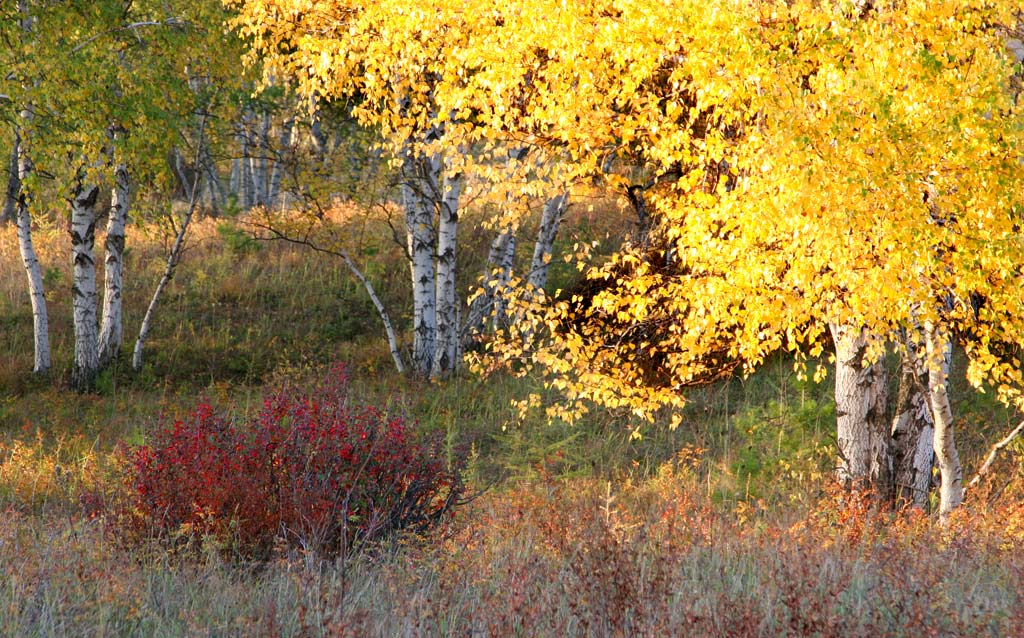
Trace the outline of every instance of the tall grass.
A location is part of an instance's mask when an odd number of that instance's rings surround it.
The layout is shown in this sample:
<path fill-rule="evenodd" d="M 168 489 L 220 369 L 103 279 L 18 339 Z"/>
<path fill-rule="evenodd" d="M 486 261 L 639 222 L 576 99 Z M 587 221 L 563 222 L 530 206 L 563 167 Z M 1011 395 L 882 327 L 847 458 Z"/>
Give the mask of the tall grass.
<path fill-rule="evenodd" d="M 644 427 L 638 441 L 629 415 L 596 412 L 574 427 L 514 411 L 510 401 L 536 389 L 532 379 L 456 377 L 446 384 L 410 383 L 394 374 L 371 305 L 340 263 L 294 246 L 251 242 L 245 234 L 244 220 L 200 221 L 175 280 L 162 303 L 141 375 L 121 363 L 103 375 L 95 395 L 69 393 L 60 378 L 70 364 L 70 266 L 62 231 L 40 227 L 36 237 L 47 279 L 56 367 L 55 379 L 31 379 L 31 319 L 13 229 L 0 227 L 0 620 L 0 635 L 249 636 L 918 636 L 1024 635 L 1024 514 L 1019 506 L 1024 465 L 1021 445 L 1002 454 L 994 479 L 969 497 L 964 516 L 945 532 L 923 517 L 874 512 L 852 495 L 832 493 L 828 486 L 834 460 L 832 384 L 800 381 L 785 356 L 772 359 L 757 374 L 691 390 L 682 426 L 671 432 L 662 423 Z M 261 565 L 227 561 L 217 543 L 178 555 L 153 546 L 125 548 L 109 537 L 90 500 L 118 487 L 119 443 L 142 443 L 160 415 L 179 416 L 200 398 L 243 417 L 257 411 L 264 386 L 313 380 L 331 359 L 350 363 L 353 395 L 443 434 L 451 450 L 463 443 L 472 450 L 466 479 L 474 489 L 493 486 L 437 535 L 405 539 L 343 562 L 321 562 L 310 555 L 283 550 Z M 956 376 L 957 427 L 968 472 L 1017 415 L 968 387 Z M 126 272 L 126 338 L 131 339 L 163 263 L 164 236 L 153 225 L 130 228 Z M 376 217 L 350 237 L 352 253 L 364 256 L 389 307 L 407 308 L 405 262 Z M 581 205 L 575 239 L 601 238 L 608 220 Z M 466 278 L 475 277 L 488 232 L 468 233 Z M 569 285 L 570 271 L 556 271 L 556 285 Z"/>
<path fill-rule="evenodd" d="M 924 519 L 871 514 L 858 499 L 826 497 L 806 510 L 737 516 L 720 513 L 702 494 L 691 476 L 666 471 L 658 478 L 638 484 L 580 480 L 523 485 L 481 497 L 450 527 L 428 538 L 409 539 L 344 562 L 324 562 L 296 552 L 259 566 L 224 563 L 215 550 L 204 561 L 141 550 L 129 555 L 103 536 L 98 522 L 67 522 L 7 512 L 0 522 L 0 559 L 6 567 L 0 583 L 1 636 L 91 635 L 172 636 L 656 636 L 679 635 L 748 637 L 803 636 L 1015 636 L 1024 631 L 1024 553 L 1024 511 L 1019 507 L 963 520 L 942 532 Z M 1017 521 L 1016 532 L 1006 530 L 1009 520 Z"/>

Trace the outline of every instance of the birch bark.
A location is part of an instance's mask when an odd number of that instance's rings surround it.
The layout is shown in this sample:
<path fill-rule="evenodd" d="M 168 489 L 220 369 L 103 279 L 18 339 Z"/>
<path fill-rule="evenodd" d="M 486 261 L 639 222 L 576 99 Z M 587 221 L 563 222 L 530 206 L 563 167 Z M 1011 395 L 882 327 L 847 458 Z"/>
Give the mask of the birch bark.
<path fill-rule="evenodd" d="M 30 208 L 30 193 L 26 190 L 25 181 L 32 168 L 31 162 L 23 142 L 20 129 L 16 128 L 14 143 L 17 150 L 19 187 L 16 204 L 16 219 L 20 253 L 27 277 L 33 317 L 34 355 L 33 372 L 38 375 L 46 375 L 51 367 L 51 356 L 48 329 L 48 314 L 41 266 L 33 245 Z M 31 111 L 27 109 L 20 114 L 23 121 L 31 120 Z"/>
<path fill-rule="evenodd" d="M 837 324 L 829 324 L 836 349 L 836 386 L 835 391 L 839 461 L 837 472 L 840 481 L 849 485 L 863 485 L 872 487 L 881 498 L 886 499 L 890 496 L 892 479 L 890 440 L 890 425 L 887 421 L 886 408 L 887 391 L 884 365 L 882 361 L 871 362 L 867 358 L 869 335 L 860 328 Z"/>
<path fill-rule="evenodd" d="M 122 304 L 123 260 L 125 244 L 125 229 L 130 206 L 130 181 L 126 165 L 121 163 L 116 166 L 114 176 L 115 182 L 111 198 L 111 205 L 106 230 L 104 272 L 104 290 L 99 339 L 99 354 L 101 368 L 116 359 L 120 351 L 123 339 Z"/>
<path fill-rule="evenodd" d="M 432 194 L 437 192 L 437 178 L 440 173 L 440 161 L 431 158 L 417 157 L 408 152 L 403 162 L 403 183 L 401 188 L 402 200 L 405 211 L 408 247 L 413 291 L 413 351 L 411 365 L 414 374 L 425 377 L 431 373 L 436 346 L 437 326 L 436 274 L 434 259 L 437 238 L 434 220 L 435 213 Z"/>
<path fill-rule="evenodd" d="M 34 355 L 33 372 L 38 375 L 47 375 L 51 367 L 51 355 L 48 328 L 48 316 L 42 272 L 32 238 L 32 223 L 30 209 L 31 194 L 26 187 L 26 180 L 33 169 L 31 159 L 25 145 L 26 141 L 23 136 L 28 134 L 24 128 L 34 120 L 34 113 L 30 104 L 19 112 L 19 121 L 15 126 L 14 148 L 12 152 L 12 162 L 17 158 L 17 171 L 19 191 L 15 208 L 19 249 L 27 276 L 33 317 Z M 19 26 L 26 37 L 33 29 L 34 19 L 29 12 L 29 6 L 27 0 L 18 0 L 16 7 L 19 17 Z"/>
<path fill-rule="evenodd" d="M 939 510 L 940 520 L 946 521 L 951 512 L 963 502 L 963 482 L 962 469 L 955 441 L 952 412 L 948 394 L 948 374 L 951 356 L 951 342 L 947 333 L 932 322 L 926 322 L 924 327 L 928 370 L 928 388 L 935 429 L 933 445 L 941 480 Z"/>
<path fill-rule="evenodd" d="M 472 348 L 487 328 L 488 318 L 494 316 L 499 298 L 504 294 L 499 285 L 500 281 L 509 282 L 511 275 L 511 267 L 514 255 L 515 237 L 511 227 L 506 227 L 491 243 L 481 279 L 481 287 L 478 294 L 472 299 L 467 313 L 462 337 L 463 349 Z"/>
<path fill-rule="evenodd" d="M 530 267 L 528 282 L 534 290 L 543 291 L 547 283 L 548 271 L 554 243 L 557 232 L 568 203 L 568 192 L 565 191 L 547 200 L 544 206 Z"/>
<path fill-rule="evenodd" d="M 71 235 L 73 270 L 72 299 L 74 333 L 75 337 L 71 384 L 73 388 L 82 391 L 91 389 L 94 385 L 100 364 L 97 322 L 97 295 L 94 250 L 96 216 L 95 211 L 99 190 L 97 186 L 85 183 L 85 176 L 81 174 L 77 177 L 71 200 Z"/>
<path fill-rule="evenodd" d="M 271 113 L 267 110 L 262 113 L 260 128 L 257 137 L 257 159 L 255 173 L 259 175 L 256 187 L 256 196 L 259 206 L 267 207 L 271 205 L 269 197 L 272 164 L 269 158 L 270 149 L 269 138 L 271 123 Z"/>
<path fill-rule="evenodd" d="M 431 372 L 431 378 L 443 378 L 457 368 L 458 338 L 458 306 L 456 290 L 456 266 L 459 201 L 465 179 L 460 172 L 444 179 L 444 191 L 440 201 L 437 240 L 436 285 L 436 328 L 437 334 Z"/>
<path fill-rule="evenodd" d="M 172 279 L 180 258 L 186 235 L 197 206 L 201 176 L 196 174 L 191 184 L 188 208 L 180 225 L 166 263 L 164 271 L 144 315 L 134 347 L 132 359 L 132 366 L 134 371 L 141 371 L 143 363 L 143 349 L 149 333 L 157 304 L 164 290 Z M 205 136 L 208 114 L 204 111 L 199 119 L 197 139 L 197 149 L 201 149 L 205 143 Z M 197 164 L 199 160 L 199 150 L 197 150 L 196 160 Z"/>
<path fill-rule="evenodd" d="M 933 447 L 934 426 L 928 393 L 928 368 L 924 354 L 925 348 L 919 327 L 904 331 L 904 349 L 901 355 L 901 373 L 892 428 L 895 495 L 897 506 L 908 504 L 924 509 L 928 508 L 934 458 Z"/>
<path fill-rule="evenodd" d="M 267 207 L 285 208 L 287 204 L 281 189 L 288 158 L 290 157 L 295 124 L 294 118 L 289 118 L 283 123 L 278 142 L 278 147 L 275 151 L 275 155 L 269 186 Z"/>

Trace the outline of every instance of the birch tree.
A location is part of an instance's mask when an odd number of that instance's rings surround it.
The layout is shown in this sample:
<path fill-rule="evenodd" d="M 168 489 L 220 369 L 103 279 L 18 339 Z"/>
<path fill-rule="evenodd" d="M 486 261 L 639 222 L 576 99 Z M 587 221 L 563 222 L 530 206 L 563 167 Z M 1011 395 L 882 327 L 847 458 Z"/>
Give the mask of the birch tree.
<path fill-rule="evenodd" d="M 126 224 L 130 208 L 131 184 L 126 163 L 117 162 L 114 171 L 114 181 L 104 243 L 104 289 L 99 340 L 100 366 L 106 366 L 118 357 L 123 340 L 122 301 L 123 271 Z"/>
<path fill-rule="evenodd" d="M 14 132 L 14 147 L 18 156 L 18 189 L 15 207 L 19 249 L 27 278 L 33 318 L 34 352 L 33 372 L 38 375 L 46 375 L 52 366 L 51 359 L 49 332 L 49 325 L 42 269 L 32 239 L 32 217 L 30 209 L 31 196 L 26 184 L 31 171 L 31 161 L 21 136 L 22 130 L 16 126 Z M 26 108 L 21 114 L 22 121 L 31 121 L 31 111 Z"/>
<path fill-rule="evenodd" d="M 928 368 L 922 331 L 916 327 L 902 330 L 899 336 L 901 357 L 898 388 L 891 431 L 893 446 L 894 485 L 897 506 L 909 503 L 924 510 L 928 505 L 932 480 L 934 425 L 928 390 Z M 948 378 L 949 369 L 944 371 Z"/>
<path fill-rule="evenodd" d="M 830 329 L 835 345 L 836 361 L 835 384 L 838 454 L 838 477 L 842 483 L 876 487 L 883 498 L 888 498 L 893 481 L 892 473 L 891 424 L 888 419 L 887 404 L 887 375 L 884 362 L 877 353 L 872 357 L 869 351 L 871 344 L 870 336 L 863 330 L 831 323 Z"/>
<path fill-rule="evenodd" d="M 72 387 L 83 391 L 92 388 L 100 368 L 99 343 L 97 325 L 97 294 L 94 249 L 96 218 L 95 208 L 100 189 L 89 182 L 85 170 L 81 169 L 71 195 L 70 230 L 73 268 L 72 299 L 74 334 L 74 356 L 71 380 Z"/>

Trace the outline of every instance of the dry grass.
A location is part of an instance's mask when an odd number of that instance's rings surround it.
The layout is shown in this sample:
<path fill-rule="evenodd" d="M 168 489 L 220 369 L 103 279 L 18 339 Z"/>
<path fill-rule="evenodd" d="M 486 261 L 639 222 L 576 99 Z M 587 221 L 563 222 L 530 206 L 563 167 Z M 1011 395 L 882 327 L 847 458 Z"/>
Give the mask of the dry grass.
<path fill-rule="evenodd" d="M 0 520 L 0 560 L 5 567 L 0 586 L 0 635 L 249 636 L 659 636 L 676 635 L 741 637 L 808 636 L 1012 636 L 1024 633 L 1022 506 L 972 518 L 965 516 L 944 532 L 924 518 L 871 514 L 856 497 L 828 497 L 804 514 L 770 512 L 723 513 L 698 496 L 692 477 L 669 473 L 635 486 L 585 481 L 534 483 L 489 494 L 476 501 L 447 529 L 429 538 L 409 539 L 346 563 L 323 563 L 300 552 L 257 566 L 224 563 L 215 547 L 205 560 L 169 555 L 151 547 L 126 551 L 104 535 L 100 521 L 27 515 L 10 508 Z M 999 521 L 1016 520 L 1017 531 L 1009 534 Z"/>

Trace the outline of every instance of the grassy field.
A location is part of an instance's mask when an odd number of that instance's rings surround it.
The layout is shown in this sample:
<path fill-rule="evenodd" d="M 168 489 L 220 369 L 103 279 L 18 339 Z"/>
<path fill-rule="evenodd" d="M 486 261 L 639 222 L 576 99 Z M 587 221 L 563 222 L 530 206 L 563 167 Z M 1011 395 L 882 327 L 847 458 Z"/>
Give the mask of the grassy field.
<path fill-rule="evenodd" d="M 412 384 L 394 375 L 372 306 L 340 262 L 293 246 L 252 242 L 238 220 L 203 220 L 160 309 L 142 373 L 132 373 L 123 362 L 103 375 L 96 394 L 78 395 L 63 388 L 72 353 L 66 233 L 41 227 L 36 234 L 48 285 L 56 373 L 48 380 L 31 379 L 31 318 L 13 228 L 0 229 L 0 623 L 0 636 L 47 636 L 1005 636 L 1024 636 L 1024 450 L 1018 445 L 1001 456 L 992 480 L 968 495 L 967 507 L 947 530 L 926 516 L 877 512 L 861 496 L 834 491 L 828 480 L 834 460 L 834 408 L 829 385 L 800 381 L 782 356 L 770 361 L 756 375 L 693 390 L 683 424 L 676 432 L 655 424 L 633 441 L 628 417 L 601 412 L 574 426 L 519 416 L 509 402 L 535 389 L 530 379 L 457 377 L 446 384 Z M 159 543 L 128 544 L 88 507 L 88 495 L 121 490 L 122 444 L 140 445 L 151 431 L 203 400 L 238 417 L 254 413 L 266 388 L 307 383 L 334 360 L 349 365 L 354 399 L 417 420 L 422 428 L 469 450 L 466 479 L 471 491 L 487 489 L 438 530 L 344 559 L 323 559 L 301 548 L 283 548 L 268 561 L 249 562 L 212 537 L 170 549 Z M 968 476 L 1018 417 L 958 382 L 955 391 L 960 442 Z M 132 338 L 160 271 L 167 240 L 157 225 L 130 229 L 126 274 L 126 339 Z M 350 219 L 352 246 L 392 308 L 405 308 L 405 268 L 379 219 Z M 601 236 L 608 219 L 581 210 L 565 241 Z M 487 233 L 469 232 L 467 243 L 484 246 Z M 481 265 L 470 260 L 461 265 L 469 280 Z M 552 274 L 558 286 L 572 275 L 568 270 Z"/>

